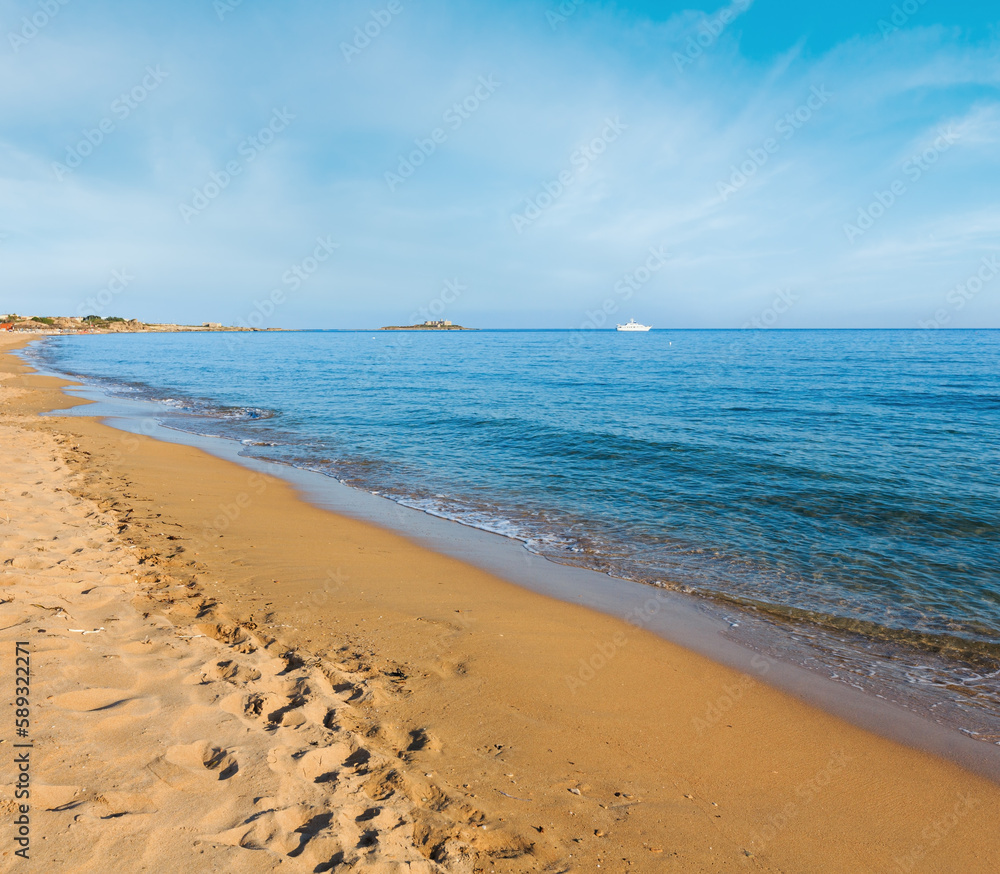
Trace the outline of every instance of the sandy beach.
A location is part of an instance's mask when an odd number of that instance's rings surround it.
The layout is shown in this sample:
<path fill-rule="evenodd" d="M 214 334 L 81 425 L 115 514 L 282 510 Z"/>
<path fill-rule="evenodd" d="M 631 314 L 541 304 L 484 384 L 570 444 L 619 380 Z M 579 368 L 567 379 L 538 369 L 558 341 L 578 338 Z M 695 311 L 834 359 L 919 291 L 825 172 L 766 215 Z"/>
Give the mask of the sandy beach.
<path fill-rule="evenodd" d="M 0 797 L 5 823 L 0 869 L 57 872 L 163 871 L 658 872 L 993 872 L 1000 861 L 1000 787 L 951 763 L 874 735 L 753 679 L 608 616 L 540 596 L 382 529 L 312 507 L 287 484 L 193 449 L 118 432 L 90 418 L 37 415 L 79 403 L 6 352 L 25 339 L 0 337 L 0 456 L 3 460 L 0 632 L 3 641 L 5 717 Z M 30 797 L 17 799 L 14 674 L 16 646 L 30 652 Z M 15 856 L 19 803 L 30 807 L 30 862 Z"/>

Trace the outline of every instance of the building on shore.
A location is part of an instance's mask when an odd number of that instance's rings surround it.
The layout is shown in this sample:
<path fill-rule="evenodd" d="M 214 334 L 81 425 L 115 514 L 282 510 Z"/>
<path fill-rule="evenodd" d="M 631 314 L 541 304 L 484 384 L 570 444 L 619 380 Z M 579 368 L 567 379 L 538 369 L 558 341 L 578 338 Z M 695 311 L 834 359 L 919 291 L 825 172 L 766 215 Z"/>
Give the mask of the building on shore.
<path fill-rule="evenodd" d="M 408 325 L 384 326 L 379 330 L 410 331 L 464 331 L 475 330 L 458 325 L 449 320 L 426 320 L 422 323 Z"/>

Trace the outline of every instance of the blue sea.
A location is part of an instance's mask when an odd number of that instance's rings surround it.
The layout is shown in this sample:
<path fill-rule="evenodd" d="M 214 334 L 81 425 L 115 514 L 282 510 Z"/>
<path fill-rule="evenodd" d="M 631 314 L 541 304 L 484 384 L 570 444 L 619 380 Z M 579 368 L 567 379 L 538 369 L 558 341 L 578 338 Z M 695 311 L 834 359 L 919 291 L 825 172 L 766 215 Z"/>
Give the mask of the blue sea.
<path fill-rule="evenodd" d="M 81 377 L 112 394 L 155 399 L 167 426 L 241 440 L 244 452 L 316 470 L 404 504 L 516 538 L 546 557 L 646 583 L 682 589 L 759 616 L 812 645 L 830 673 L 849 680 L 883 673 L 986 719 L 978 725 L 1000 726 L 1000 331 L 674 331 L 633 334 L 604 331 L 492 331 L 453 333 L 341 332 L 58 336 L 36 346 L 32 355 L 48 369 Z"/>

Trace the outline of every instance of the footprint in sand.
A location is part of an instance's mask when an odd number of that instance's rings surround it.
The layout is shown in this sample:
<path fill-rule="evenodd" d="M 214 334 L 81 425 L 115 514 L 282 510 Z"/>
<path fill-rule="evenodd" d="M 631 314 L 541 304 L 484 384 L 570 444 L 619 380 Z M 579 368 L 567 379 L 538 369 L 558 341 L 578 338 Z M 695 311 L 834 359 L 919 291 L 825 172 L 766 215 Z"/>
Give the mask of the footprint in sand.
<path fill-rule="evenodd" d="M 259 680 L 261 676 L 260 671 L 240 665 L 234 660 L 220 660 L 205 667 L 204 672 L 207 677 L 214 679 L 221 679 L 239 685 Z"/>
<path fill-rule="evenodd" d="M 236 775 L 239 769 L 237 759 L 231 752 L 216 746 L 205 740 L 200 740 L 190 744 L 170 747 L 162 758 L 167 762 L 185 769 L 193 774 L 209 776 L 218 780 L 226 780 Z"/>
<path fill-rule="evenodd" d="M 411 754 L 421 752 L 439 752 L 443 749 L 441 742 L 433 735 L 421 728 L 414 729 L 407 731 L 397 726 L 389 724 L 382 724 L 379 728 L 379 735 L 384 738 L 388 746 L 396 751 L 398 757 L 408 759 L 414 758 Z"/>
<path fill-rule="evenodd" d="M 307 866 L 298 870 L 325 871 L 334 870 L 329 860 L 343 858 L 343 847 L 339 836 L 328 830 L 333 817 L 330 811 L 307 804 L 298 804 L 278 809 L 264 809 L 237 825 L 217 834 L 201 836 L 198 841 L 257 850 L 268 850 L 275 855 L 301 859 Z M 261 799 L 262 804 L 269 804 L 273 799 Z M 399 869 L 382 868 L 386 871 Z"/>
<path fill-rule="evenodd" d="M 337 743 L 330 746 L 308 751 L 296 760 L 297 770 L 303 779 L 310 783 L 330 783 L 335 782 L 339 771 L 353 754 L 350 746 L 346 743 Z"/>
<path fill-rule="evenodd" d="M 219 705 L 222 710 L 252 722 L 261 721 L 269 728 L 275 728 L 280 725 L 289 728 L 297 728 L 306 722 L 305 716 L 298 711 L 302 704 L 302 700 L 290 700 L 285 697 L 273 694 L 263 694 L 256 692 L 235 692 L 219 701 Z"/>

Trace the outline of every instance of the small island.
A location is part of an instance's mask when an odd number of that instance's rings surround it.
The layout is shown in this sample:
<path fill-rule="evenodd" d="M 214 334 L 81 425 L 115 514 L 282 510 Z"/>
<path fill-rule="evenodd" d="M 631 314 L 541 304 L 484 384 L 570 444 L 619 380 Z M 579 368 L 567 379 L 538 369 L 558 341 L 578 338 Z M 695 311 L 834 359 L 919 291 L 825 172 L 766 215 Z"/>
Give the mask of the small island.
<path fill-rule="evenodd" d="M 385 326 L 380 328 L 380 330 L 393 331 L 472 331 L 478 329 L 469 328 L 454 324 L 448 320 L 428 320 L 421 324 L 417 324 L 408 326 Z"/>

